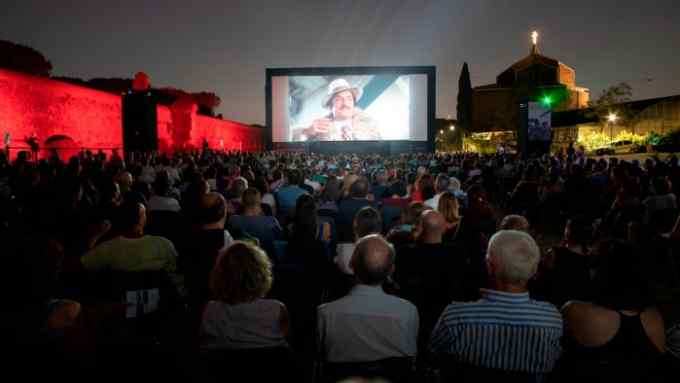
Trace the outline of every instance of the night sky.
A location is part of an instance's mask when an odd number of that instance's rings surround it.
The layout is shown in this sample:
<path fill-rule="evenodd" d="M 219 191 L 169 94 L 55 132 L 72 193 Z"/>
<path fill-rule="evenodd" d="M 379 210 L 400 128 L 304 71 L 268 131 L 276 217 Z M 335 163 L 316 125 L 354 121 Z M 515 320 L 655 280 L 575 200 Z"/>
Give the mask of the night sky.
<path fill-rule="evenodd" d="M 141 1 L 3 0 L 0 6 L 0 38 L 33 47 L 53 62 L 55 76 L 91 77 L 131 77 L 140 70 L 150 74 L 154 87 L 174 86 L 191 91 L 215 91 L 223 100 L 218 110 L 226 118 L 249 123 L 265 123 L 265 67 L 420 65 L 435 65 L 437 69 L 437 117 L 455 116 L 458 77 L 464 60 L 469 63 L 473 86 L 493 83 L 497 74 L 530 52 L 530 30 L 537 29 L 541 35 L 539 43 L 541 53 L 560 60 L 576 70 L 578 85 L 590 88 L 592 99 L 605 87 L 625 80 L 632 85 L 634 99 L 680 94 L 680 0 L 579 0 L 565 1 L 543 0 L 474 0 L 400 1 L 378 0 L 329 2 L 318 0 L 290 1 L 179 1 L 175 0 Z"/>

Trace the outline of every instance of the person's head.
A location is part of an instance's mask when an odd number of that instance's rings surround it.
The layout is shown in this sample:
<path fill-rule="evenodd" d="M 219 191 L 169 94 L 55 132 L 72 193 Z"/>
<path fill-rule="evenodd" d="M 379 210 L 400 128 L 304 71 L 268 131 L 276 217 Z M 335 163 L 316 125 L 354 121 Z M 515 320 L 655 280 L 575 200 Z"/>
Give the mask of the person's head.
<path fill-rule="evenodd" d="M 501 230 L 494 234 L 489 241 L 486 259 L 487 267 L 490 275 L 497 287 L 512 287 L 521 289 L 525 289 L 526 285 L 536 272 L 540 258 L 540 251 L 538 246 L 532 237 L 525 232 L 513 230 Z"/>
<path fill-rule="evenodd" d="M 594 288 L 595 303 L 616 310 L 631 310 L 640 311 L 653 304 L 653 296 L 649 282 L 640 271 L 644 269 L 640 254 L 645 254 L 644 252 L 636 253 L 636 249 L 629 243 L 617 240 L 607 240 L 598 244 L 595 249 L 591 271 Z"/>
<path fill-rule="evenodd" d="M 340 188 L 341 186 L 339 182 L 336 177 L 332 176 L 328 180 L 324 186 L 323 191 L 321 195 L 321 200 L 325 202 L 336 202 L 339 200 L 341 193 Z"/>
<path fill-rule="evenodd" d="M 350 189 L 349 196 L 352 198 L 357 198 L 362 199 L 367 197 L 369 189 L 369 185 L 368 180 L 364 177 L 359 177 L 355 182 L 351 184 Z"/>
<path fill-rule="evenodd" d="M 423 174 L 419 179 L 416 186 L 417 190 L 421 192 L 423 200 L 431 199 L 435 194 L 434 181 L 433 177 L 429 174 Z"/>
<path fill-rule="evenodd" d="M 654 192 L 658 195 L 665 195 L 669 193 L 670 193 L 670 185 L 667 179 L 663 177 L 657 177 L 653 179 L 653 184 Z"/>
<path fill-rule="evenodd" d="M 255 188 L 248 188 L 243 192 L 242 199 L 242 203 L 245 209 L 259 208 L 261 204 L 261 195 L 259 191 Z"/>
<path fill-rule="evenodd" d="M 134 234 L 139 235 L 143 234 L 144 228 L 146 225 L 146 209 L 143 204 L 133 200 L 124 201 L 118 209 L 118 224 L 121 231 L 125 234 Z"/>
<path fill-rule="evenodd" d="M 328 94 L 324 101 L 324 106 L 330 109 L 335 120 L 344 120 L 351 119 L 355 112 L 355 105 L 357 101 L 361 96 L 361 90 L 358 88 L 352 88 L 346 80 L 342 79 L 336 79 L 329 84 L 328 89 Z"/>
<path fill-rule="evenodd" d="M 446 229 L 446 222 L 442 214 L 433 210 L 424 210 L 417 221 L 416 230 L 416 235 L 419 241 L 425 243 L 442 243 L 442 237 Z"/>
<path fill-rule="evenodd" d="M 501 221 L 499 225 L 499 230 L 517 230 L 519 231 L 528 232 L 530 225 L 528 220 L 524 217 L 520 215 L 512 214 L 504 217 Z"/>
<path fill-rule="evenodd" d="M 353 222 L 353 229 L 356 240 L 370 234 L 380 234 L 382 231 L 382 218 L 380 213 L 374 208 L 369 206 L 365 206 L 358 211 L 355 216 Z"/>
<path fill-rule="evenodd" d="M 226 220 L 227 212 L 227 205 L 223 196 L 219 193 L 213 192 L 209 192 L 200 196 L 194 210 L 193 215 L 195 218 L 195 223 L 203 227 L 212 227 L 219 228 L 223 227 Z"/>
<path fill-rule="evenodd" d="M 154 193 L 159 196 L 167 196 L 168 193 L 172 185 L 172 183 L 169 177 L 169 174 L 167 170 L 160 170 L 157 174 L 153 184 Z"/>
<path fill-rule="evenodd" d="M 438 203 L 437 209 L 442 215 L 447 223 L 451 224 L 456 223 L 460 220 L 460 204 L 458 200 L 453 193 L 449 192 L 444 192 L 441 196 Z"/>
<path fill-rule="evenodd" d="M 316 238 L 318 219 L 316 205 L 313 197 L 307 194 L 303 194 L 298 197 L 296 203 L 293 222 L 294 222 L 294 236 L 301 240 L 312 240 Z"/>
<path fill-rule="evenodd" d="M 126 193 L 130 191 L 133 183 L 133 178 L 131 173 L 127 171 L 121 171 L 116 178 L 116 180 L 119 185 L 121 193 Z"/>
<path fill-rule="evenodd" d="M 245 179 L 238 177 L 240 178 L 235 178 L 232 182 L 230 192 L 231 198 L 240 199 L 247 188 L 248 188 L 247 183 Z"/>
<path fill-rule="evenodd" d="M 248 303 L 265 296 L 271 288 L 273 278 L 271 263 L 263 250 L 256 246 L 244 242 L 236 241 L 227 250 L 216 259 L 215 264 L 210 274 L 210 289 L 216 298 L 229 304 Z"/>
<path fill-rule="evenodd" d="M 396 181 L 390 186 L 389 190 L 389 194 L 394 197 L 395 196 L 398 198 L 404 198 L 407 196 L 408 192 L 406 185 L 403 181 Z"/>
<path fill-rule="evenodd" d="M 351 264 L 356 278 L 362 284 L 373 286 L 380 286 L 394 270 L 395 253 L 391 245 L 381 236 L 377 234 L 371 234 L 360 239 L 357 243 L 351 260 Z"/>
<path fill-rule="evenodd" d="M 427 207 L 421 202 L 411 202 L 408 207 L 408 208 L 402 211 L 402 224 L 414 224 L 416 220 L 425 209 Z"/>
<path fill-rule="evenodd" d="M 302 176 L 299 171 L 295 169 L 292 169 L 287 172 L 287 184 L 290 186 L 299 186 L 301 185 L 303 181 Z"/>
<path fill-rule="evenodd" d="M 450 185 L 450 180 L 448 176 L 442 173 L 441 173 L 436 177 L 435 184 L 435 191 L 438 193 L 442 193 L 448 190 Z"/>

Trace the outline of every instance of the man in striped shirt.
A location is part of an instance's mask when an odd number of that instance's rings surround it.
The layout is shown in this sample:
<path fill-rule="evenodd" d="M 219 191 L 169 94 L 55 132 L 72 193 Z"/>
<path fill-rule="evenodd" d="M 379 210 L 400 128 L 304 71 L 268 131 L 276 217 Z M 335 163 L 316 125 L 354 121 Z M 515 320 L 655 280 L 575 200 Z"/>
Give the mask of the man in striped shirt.
<path fill-rule="evenodd" d="M 530 299 L 526 286 L 529 279 L 535 274 L 540 257 L 539 247 L 528 233 L 504 229 L 495 234 L 489 242 L 486 261 L 493 288 L 481 290 L 482 298 L 475 302 L 453 302 L 445 308 L 430 338 L 429 351 L 435 355 L 448 355 L 461 364 L 480 368 L 543 375 L 552 370 L 561 353 L 562 319 L 557 308 L 548 303 Z"/>

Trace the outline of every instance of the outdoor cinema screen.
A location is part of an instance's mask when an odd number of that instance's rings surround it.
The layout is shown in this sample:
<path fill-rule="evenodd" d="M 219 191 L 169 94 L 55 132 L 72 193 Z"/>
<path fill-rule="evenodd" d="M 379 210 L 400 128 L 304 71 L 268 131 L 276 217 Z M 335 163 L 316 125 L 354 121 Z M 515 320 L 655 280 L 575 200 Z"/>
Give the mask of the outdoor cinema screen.
<path fill-rule="evenodd" d="M 392 140 L 426 141 L 428 137 L 428 75 L 423 73 L 410 74 L 406 73 L 386 73 L 382 71 L 375 73 L 348 74 L 345 70 L 321 75 L 290 74 L 271 77 L 271 121 L 273 142 L 340 141 L 369 141 Z"/>

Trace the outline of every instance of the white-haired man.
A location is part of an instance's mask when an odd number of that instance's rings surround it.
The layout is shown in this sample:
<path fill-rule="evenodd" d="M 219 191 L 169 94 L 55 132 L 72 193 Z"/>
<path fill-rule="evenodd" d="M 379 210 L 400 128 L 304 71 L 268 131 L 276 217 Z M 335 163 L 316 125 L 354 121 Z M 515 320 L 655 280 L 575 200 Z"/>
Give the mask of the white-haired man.
<path fill-rule="evenodd" d="M 430 338 L 429 351 L 436 355 L 449 355 L 463 365 L 543 376 L 552 370 L 561 353 L 560 340 L 563 329 L 562 319 L 558 309 L 551 304 L 530 299 L 527 289 L 527 283 L 536 272 L 540 257 L 540 251 L 534 239 L 528 233 L 512 230 L 502 230 L 493 235 L 489 242 L 486 261 L 493 288 L 480 290 L 482 297 L 479 301 L 465 303 L 453 302 L 444 310 Z"/>

